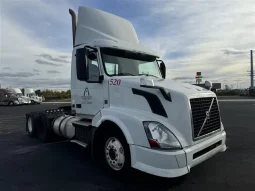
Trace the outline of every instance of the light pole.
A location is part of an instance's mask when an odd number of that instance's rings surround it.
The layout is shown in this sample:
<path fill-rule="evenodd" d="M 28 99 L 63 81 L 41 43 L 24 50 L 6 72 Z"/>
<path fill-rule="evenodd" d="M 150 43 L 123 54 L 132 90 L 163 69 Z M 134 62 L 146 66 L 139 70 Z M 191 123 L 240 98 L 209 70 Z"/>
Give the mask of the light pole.
<path fill-rule="evenodd" d="M 243 80 L 233 80 L 237 82 L 237 90 L 238 88 L 238 82 Z"/>

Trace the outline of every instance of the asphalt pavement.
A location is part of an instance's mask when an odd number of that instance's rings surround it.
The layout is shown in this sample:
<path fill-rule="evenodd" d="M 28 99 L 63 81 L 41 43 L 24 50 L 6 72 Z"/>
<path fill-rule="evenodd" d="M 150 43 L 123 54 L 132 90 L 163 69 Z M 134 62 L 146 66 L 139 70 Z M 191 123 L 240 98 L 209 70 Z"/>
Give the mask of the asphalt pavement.
<path fill-rule="evenodd" d="M 129 177 L 125 180 L 121 180 L 108 174 L 98 163 L 92 160 L 89 155 L 87 150 L 80 146 L 66 141 L 44 144 L 40 143 L 38 140 L 29 138 L 25 132 L 25 113 L 32 111 L 38 111 L 64 105 L 55 103 L 36 105 L 32 105 L 12 107 L 0 107 L 0 191 L 32 191 L 36 190 L 48 191 L 65 190 L 80 191 L 87 191 L 150 190 L 156 191 L 167 190 L 242 190 L 254 190 L 255 182 L 255 102 L 241 101 L 228 102 L 220 101 L 221 117 L 227 133 L 227 151 L 219 154 L 191 169 L 191 172 L 183 179 L 166 179 L 153 176 L 140 172 L 135 171 L 134 177 Z"/>

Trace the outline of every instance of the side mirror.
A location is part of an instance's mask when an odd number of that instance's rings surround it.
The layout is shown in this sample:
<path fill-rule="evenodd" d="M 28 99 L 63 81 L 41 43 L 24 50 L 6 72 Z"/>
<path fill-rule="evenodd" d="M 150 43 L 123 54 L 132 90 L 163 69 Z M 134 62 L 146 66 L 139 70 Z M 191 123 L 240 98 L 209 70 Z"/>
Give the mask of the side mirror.
<path fill-rule="evenodd" d="M 205 81 L 205 87 L 209 89 L 210 91 L 212 87 L 213 86 L 211 81 Z"/>
<path fill-rule="evenodd" d="M 95 52 L 91 53 L 89 53 L 88 56 L 89 59 L 92 60 L 96 60 L 97 58 L 97 56 Z"/>
<path fill-rule="evenodd" d="M 166 69 L 165 65 L 163 61 L 161 61 L 160 66 L 160 71 L 162 75 L 163 79 L 165 79 L 166 75 Z"/>
<path fill-rule="evenodd" d="M 88 65 L 87 60 L 88 50 L 85 48 L 81 48 L 76 50 L 76 65 L 77 79 L 81 81 L 86 81 L 87 79 L 86 80 L 87 74 L 86 76 L 87 70 L 87 63 Z"/>

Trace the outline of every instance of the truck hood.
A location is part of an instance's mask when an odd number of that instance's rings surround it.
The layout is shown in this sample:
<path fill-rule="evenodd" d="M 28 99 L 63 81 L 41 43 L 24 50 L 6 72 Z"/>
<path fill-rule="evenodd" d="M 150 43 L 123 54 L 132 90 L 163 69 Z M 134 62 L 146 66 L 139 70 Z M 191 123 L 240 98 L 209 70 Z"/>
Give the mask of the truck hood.
<path fill-rule="evenodd" d="M 152 77 L 137 77 L 131 76 L 133 77 L 128 76 L 126 77 L 121 77 L 121 85 L 128 87 L 130 87 L 139 88 L 141 84 L 141 81 L 143 81 L 149 85 L 152 83 L 156 86 L 164 88 L 169 91 L 172 92 L 178 93 L 188 97 L 199 96 L 207 95 L 208 97 L 210 93 L 213 97 L 214 95 L 215 94 L 211 91 L 204 88 L 189 84 L 185 83 L 177 82 L 173 80 L 167 79 L 160 79 Z"/>
<path fill-rule="evenodd" d="M 192 133 L 192 124 L 190 103 L 190 99 L 196 98 L 211 97 L 217 97 L 213 92 L 203 88 L 192 85 L 174 81 L 167 79 L 160 79 L 152 77 L 136 76 L 123 76 L 116 79 L 120 83 L 114 84 L 115 79 L 111 80 L 109 84 L 111 89 L 111 104 L 119 104 L 123 107 L 129 108 L 133 110 L 138 110 L 144 113 L 148 117 L 144 120 L 158 121 L 166 126 L 177 137 L 183 147 L 186 147 L 195 144 Z M 154 101 L 146 99 L 142 94 L 137 94 L 133 91 L 127 90 L 121 87 L 129 87 L 126 89 L 137 89 L 145 92 L 149 92 L 157 96 L 161 103 Z M 163 95 L 161 91 L 156 88 L 151 88 L 152 85 L 163 88 L 165 89 L 168 96 L 168 98 Z M 141 86 L 141 85 L 147 84 L 147 87 Z M 155 112 L 159 110 L 159 107 L 161 112 Z M 115 84 L 119 84 L 120 89 L 119 87 Z M 119 97 L 120 101 L 117 101 Z M 156 102 L 159 105 L 155 105 Z"/>

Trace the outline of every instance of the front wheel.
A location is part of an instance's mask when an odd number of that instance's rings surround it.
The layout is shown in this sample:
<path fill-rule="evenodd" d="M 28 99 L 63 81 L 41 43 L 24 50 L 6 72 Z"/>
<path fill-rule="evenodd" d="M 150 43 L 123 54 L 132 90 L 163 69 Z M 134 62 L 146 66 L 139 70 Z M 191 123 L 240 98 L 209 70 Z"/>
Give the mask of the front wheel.
<path fill-rule="evenodd" d="M 35 101 L 33 100 L 31 100 L 31 104 L 35 104 Z"/>
<path fill-rule="evenodd" d="M 8 104 L 9 106 L 13 106 L 14 104 L 13 100 L 12 102 L 11 100 Z"/>
<path fill-rule="evenodd" d="M 104 138 L 104 158 L 105 164 L 109 170 L 115 174 L 119 175 L 123 175 L 127 173 L 130 169 L 131 165 L 130 158 L 130 150 L 126 140 L 122 132 L 114 131 L 114 132 L 107 134 Z"/>

